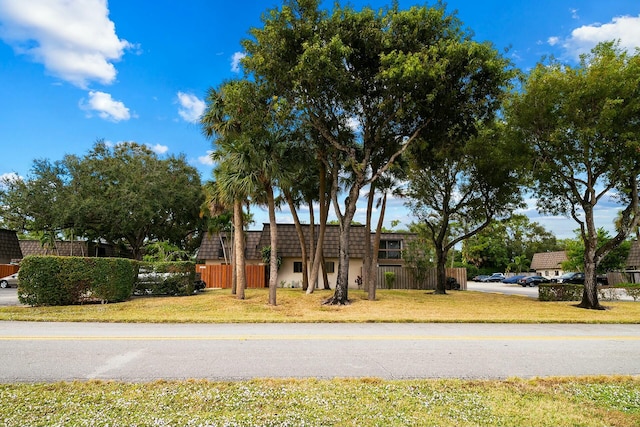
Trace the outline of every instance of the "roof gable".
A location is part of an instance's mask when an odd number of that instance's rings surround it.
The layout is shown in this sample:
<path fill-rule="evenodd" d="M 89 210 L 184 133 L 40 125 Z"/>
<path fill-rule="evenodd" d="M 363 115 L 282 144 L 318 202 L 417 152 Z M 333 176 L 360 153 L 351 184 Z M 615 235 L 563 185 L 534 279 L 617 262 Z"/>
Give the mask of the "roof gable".
<path fill-rule="evenodd" d="M 568 259 L 565 251 L 557 251 L 555 252 L 548 252 L 538 253 L 534 254 L 531 264 L 531 269 L 535 270 L 546 269 L 562 269 L 562 263 L 567 261 Z"/>
<path fill-rule="evenodd" d="M 16 232 L 11 230 L 0 229 L 0 260 L 7 263 L 14 259 L 22 259 L 22 253 L 17 236 Z"/>
<path fill-rule="evenodd" d="M 640 269 L 640 241 L 635 239 L 632 243 L 628 257 L 626 263 L 626 269 Z"/>

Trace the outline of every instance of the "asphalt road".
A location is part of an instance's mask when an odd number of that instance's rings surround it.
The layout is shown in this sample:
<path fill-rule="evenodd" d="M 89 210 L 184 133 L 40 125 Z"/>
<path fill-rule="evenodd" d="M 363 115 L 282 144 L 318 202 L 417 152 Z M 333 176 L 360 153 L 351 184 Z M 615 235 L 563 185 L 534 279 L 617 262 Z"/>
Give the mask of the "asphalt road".
<path fill-rule="evenodd" d="M 0 382 L 44 382 L 99 379 L 133 382 L 182 379 L 241 380 L 264 377 L 291 378 L 377 377 L 387 379 L 426 378 L 501 379 L 515 376 L 525 378 L 540 376 L 640 374 L 640 325 L 586 325 L 422 324 L 125 324 L 77 323 L 0 322 Z"/>

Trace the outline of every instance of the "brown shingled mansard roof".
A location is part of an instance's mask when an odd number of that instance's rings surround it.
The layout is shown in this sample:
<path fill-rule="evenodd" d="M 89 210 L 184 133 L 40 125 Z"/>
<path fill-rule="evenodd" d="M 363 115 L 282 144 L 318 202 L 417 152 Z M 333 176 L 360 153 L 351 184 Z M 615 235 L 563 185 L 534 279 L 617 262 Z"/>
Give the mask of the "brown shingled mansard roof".
<path fill-rule="evenodd" d="M 630 251 L 627 260 L 626 264 L 626 268 L 630 270 L 636 270 L 640 269 L 640 243 L 639 239 L 632 242 Z"/>
<path fill-rule="evenodd" d="M 22 258 L 22 253 L 17 236 L 16 232 L 11 230 L 0 229 L 0 261 L 9 263 L 12 260 L 17 260 Z"/>
<path fill-rule="evenodd" d="M 562 268 L 562 263 L 568 260 L 567 256 L 565 251 L 558 251 L 554 252 L 547 252 L 537 253 L 533 255 L 533 257 L 530 268 L 534 270 L 547 269 L 555 269 Z"/>
<path fill-rule="evenodd" d="M 294 224 L 277 224 L 278 242 L 278 253 L 281 257 L 290 258 L 301 258 L 301 252 L 299 240 Z M 263 224 L 263 230 L 246 232 L 246 258 L 250 260 L 261 260 L 261 248 L 270 246 L 270 224 Z M 375 237 L 375 233 L 368 233 L 363 225 L 352 225 L 350 233 L 350 257 L 363 259 L 365 251 L 365 240 L 368 235 L 371 240 Z M 204 237 L 197 256 L 201 260 L 221 260 L 220 253 L 221 244 L 219 235 L 207 233 Z M 325 232 L 324 256 L 328 258 L 338 258 L 339 240 L 339 225 L 328 225 Z M 415 235 L 411 233 L 382 233 L 382 239 L 402 238 L 407 241 Z M 310 225 L 302 224 L 305 235 L 305 240 L 309 245 L 310 237 Z M 315 225 L 315 239 L 318 239 L 319 225 Z M 232 244 L 227 241 L 227 245 Z"/>

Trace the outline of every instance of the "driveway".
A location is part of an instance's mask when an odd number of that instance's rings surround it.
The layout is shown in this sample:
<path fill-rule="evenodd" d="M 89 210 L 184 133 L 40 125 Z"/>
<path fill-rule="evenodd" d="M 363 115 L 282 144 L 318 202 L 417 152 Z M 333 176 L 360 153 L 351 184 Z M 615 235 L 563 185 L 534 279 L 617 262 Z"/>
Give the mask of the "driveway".
<path fill-rule="evenodd" d="M 494 293 L 498 293 L 510 295 L 520 295 L 538 299 L 538 287 L 526 287 L 526 288 L 516 284 L 507 284 L 499 282 L 481 282 L 467 281 L 467 290 Z"/>
<path fill-rule="evenodd" d="M 0 289 L 0 306 L 12 306 L 20 304 L 18 300 L 17 293 L 17 288 L 7 288 L 3 289 Z"/>

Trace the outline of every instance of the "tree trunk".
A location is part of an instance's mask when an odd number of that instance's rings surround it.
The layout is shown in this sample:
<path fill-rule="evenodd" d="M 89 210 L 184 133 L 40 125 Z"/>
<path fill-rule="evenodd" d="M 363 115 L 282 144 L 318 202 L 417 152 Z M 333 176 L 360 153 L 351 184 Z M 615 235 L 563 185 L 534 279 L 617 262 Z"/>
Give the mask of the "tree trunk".
<path fill-rule="evenodd" d="M 585 277 L 584 282 L 584 286 L 582 300 L 578 307 L 589 309 L 604 310 L 604 307 L 601 306 L 598 299 L 597 280 L 597 266 L 595 260 L 595 255 L 597 247 L 597 235 L 594 234 L 594 237 L 586 239 L 585 243 L 584 266 L 585 268 L 584 273 Z"/>
<path fill-rule="evenodd" d="M 326 262 L 324 256 L 324 254 L 321 255 L 322 261 L 322 273 L 324 286 L 324 290 L 329 290 L 331 289 L 330 285 L 326 268 Z"/>
<path fill-rule="evenodd" d="M 319 208 L 320 214 L 319 229 L 311 273 L 309 280 L 310 282 L 307 290 L 307 294 L 312 294 L 318 283 L 318 277 L 321 261 L 322 263 L 322 250 L 324 243 L 325 234 L 329 208 L 330 204 L 327 200 L 326 193 L 326 182 L 324 168 L 323 166 L 320 175 Z"/>
<path fill-rule="evenodd" d="M 315 218 L 313 206 L 313 201 L 309 200 L 308 204 L 310 209 L 309 214 L 310 221 L 309 228 L 309 247 L 308 252 L 310 257 L 309 261 L 309 265 L 313 268 L 315 260 L 314 254 L 315 246 Z M 316 283 L 313 279 L 312 273 L 308 278 L 307 287 L 303 290 L 308 293 L 312 292 L 315 289 Z M 311 291 L 309 292 L 309 288 Z"/>
<path fill-rule="evenodd" d="M 371 256 L 370 268 L 369 273 L 371 285 L 368 291 L 368 300 L 374 301 L 376 297 L 377 275 L 375 274 L 378 261 L 378 255 L 380 246 L 381 234 L 386 208 L 387 195 L 386 191 L 383 195 L 375 236 L 373 248 Z"/>
<path fill-rule="evenodd" d="M 435 294 L 446 294 L 446 261 L 447 251 L 443 249 L 439 246 L 436 247 L 437 264 L 436 268 L 437 278 Z"/>
<path fill-rule="evenodd" d="M 269 215 L 270 229 L 270 245 L 271 249 L 270 254 L 270 267 L 269 290 L 269 305 L 275 306 L 276 304 L 277 285 L 278 275 L 278 264 L 277 241 L 277 227 L 275 211 L 275 203 L 273 189 L 274 188 L 267 184 L 266 189 Z"/>
<path fill-rule="evenodd" d="M 236 295 L 237 299 L 245 299 L 246 278 L 245 257 L 245 247 L 243 225 L 242 199 L 239 199 L 234 202 L 234 242 L 236 282 Z"/>
<path fill-rule="evenodd" d="M 291 211 L 293 218 L 295 227 L 298 237 L 301 250 L 302 264 L 302 289 L 306 291 L 308 287 L 308 261 L 307 248 L 303 229 L 298 216 L 293 199 L 290 192 L 286 191 L 285 190 L 284 194 Z"/>
<path fill-rule="evenodd" d="M 362 272 L 362 281 L 364 290 L 367 291 L 369 300 L 375 300 L 375 285 L 373 285 L 373 279 L 371 276 L 372 271 L 373 255 L 371 244 L 371 239 L 367 238 L 364 243 L 365 245 Z M 367 205 L 365 227 L 369 235 L 371 228 L 371 220 L 373 212 L 373 206 L 375 195 L 375 183 L 371 183 L 367 200 Z M 373 291 L 370 290 L 373 286 Z"/>
<path fill-rule="evenodd" d="M 326 300 L 324 304 L 337 305 L 345 305 L 349 303 L 348 296 L 349 274 L 349 251 L 350 241 L 351 223 L 355 214 L 358 196 L 361 186 L 356 183 L 351 188 L 348 196 L 345 201 L 345 214 L 339 219 L 340 225 L 339 250 L 339 259 L 338 272 L 334 296 Z"/>

